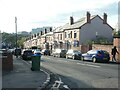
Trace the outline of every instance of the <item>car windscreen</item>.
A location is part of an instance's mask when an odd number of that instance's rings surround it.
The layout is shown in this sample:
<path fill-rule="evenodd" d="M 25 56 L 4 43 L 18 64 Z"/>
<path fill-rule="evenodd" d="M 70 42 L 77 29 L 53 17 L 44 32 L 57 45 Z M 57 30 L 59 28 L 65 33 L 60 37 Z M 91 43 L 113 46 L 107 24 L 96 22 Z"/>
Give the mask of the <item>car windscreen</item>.
<path fill-rule="evenodd" d="M 97 51 L 93 50 L 86 52 L 89 54 L 97 54 Z"/>
<path fill-rule="evenodd" d="M 80 51 L 74 51 L 74 53 L 82 54 L 81 53 Z"/>
<path fill-rule="evenodd" d="M 24 54 L 32 54 L 32 51 L 24 51 Z"/>
<path fill-rule="evenodd" d="M 61 52 L 68 52 L 65 50 L 61 50 Z"/>

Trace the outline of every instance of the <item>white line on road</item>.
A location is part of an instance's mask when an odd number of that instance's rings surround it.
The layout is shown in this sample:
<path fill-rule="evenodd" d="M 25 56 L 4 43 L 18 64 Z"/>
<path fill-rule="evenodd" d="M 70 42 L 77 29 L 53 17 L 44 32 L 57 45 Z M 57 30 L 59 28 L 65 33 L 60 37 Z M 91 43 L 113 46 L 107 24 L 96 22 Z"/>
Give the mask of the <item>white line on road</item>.
<path fill-rule="evenodd" d="M 99 68 L 100 66 L 89 64 L 77 63 L 78 64 L 86 66 L 96 67 Z"/>
<path fill-rule="evenodd" d="M 81 63 L 77 63 L 77 64 L 84 65 L 86 64 Z"/>
<path fill-rule="evenodd" d="M 100 66 L 88 64 L 85 65 L 95 67 L 100 67 Z"/>
<path fill-rule="evenodd" d="M 69 90 L 71 89 L 66 85 L 63 85 L 63 87 Z"/>

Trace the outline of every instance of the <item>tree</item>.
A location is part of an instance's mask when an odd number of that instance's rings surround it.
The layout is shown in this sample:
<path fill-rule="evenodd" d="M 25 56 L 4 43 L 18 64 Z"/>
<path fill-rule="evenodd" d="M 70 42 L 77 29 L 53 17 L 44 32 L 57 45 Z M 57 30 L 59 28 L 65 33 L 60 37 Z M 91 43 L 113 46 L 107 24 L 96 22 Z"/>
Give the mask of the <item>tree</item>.
<path fill-rule="evenodd" d="M 2 35 L 2 42 L 6 44 L 4 45 L 8 48 L 12 48 L 16 47 L 16 34 L 12 34 L 3 32 Z M 17 47 L 23 47 L 23 42 L 27 39 L 25 38 L 29 36 L 25 36 L 21 34 L 18 34 L 17 37 Z M 10 46 L 9 47 L 9 45 L 10 45 Z"/>
<path fill-rule="evenodd" d="M 112 42 L 109 42 L 109 41 L 106 37 L 100 36 L 98 37 L 94 40 L 95 45 L 96 44 L 110 44 Z"/>
<path fill-rule="evenodd" d="M 24 47 L 23 43 L 27 40 L 25 39 L 27 38 L 23 37 L 19 39 L 18 42 L 18 46 L 22 48 Z"/>
<path fill-rule="evenodd" d="M 114 37 L 120 37 L 120 30 L 115 32 L 114 33 Z"/>

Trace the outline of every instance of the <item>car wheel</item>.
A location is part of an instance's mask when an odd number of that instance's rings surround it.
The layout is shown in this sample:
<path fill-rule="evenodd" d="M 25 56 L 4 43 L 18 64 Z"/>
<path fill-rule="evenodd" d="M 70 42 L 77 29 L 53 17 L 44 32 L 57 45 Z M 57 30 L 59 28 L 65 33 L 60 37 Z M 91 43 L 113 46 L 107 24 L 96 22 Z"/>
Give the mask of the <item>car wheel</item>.
<path fill-rule="evenodd" d="M 60 54 L 58 56 L 60 59 Z"/>
<path fill-rule="evenodd" d="M 97 61 L 97 60 L 94 56 L 93 59 L 92 59 L 95 64 Z"/>
<path fill-rule="evenodd" d="M 84 61 L 84 57 L 82 55 L 81 60 Z"/>
<path fill-rule="evenodd" d="M 75 56 L 72 56 L 72 59 L 75 59 Z"/>
<path fill-rule="evenodd" d="M 68 59 L 68 56 L 66 54 L 66 59 Z"/>

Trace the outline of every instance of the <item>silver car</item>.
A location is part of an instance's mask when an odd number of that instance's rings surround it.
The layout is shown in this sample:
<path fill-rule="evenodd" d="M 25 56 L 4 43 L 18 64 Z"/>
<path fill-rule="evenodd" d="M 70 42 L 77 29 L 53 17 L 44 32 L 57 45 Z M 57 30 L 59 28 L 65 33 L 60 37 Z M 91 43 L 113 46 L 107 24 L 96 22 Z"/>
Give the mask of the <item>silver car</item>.
<path fill-rule="evenodd" d="M 69 50 L 68 51 L 66 54 L 66 60 L 68 58 L 77 59 L 81 59 L 82 54 L 81 53 L 81 52 L 77 50 L 71 50 L 73 49 Z"/>
<path fill-rule="evenodd" d="M 66 56 L 66 54 L 67 50 L 63 49 L 55 49 L 54 53 L 53 51 L 53 56 L 56 57 L 61 57 L 65 58 Z"/>

